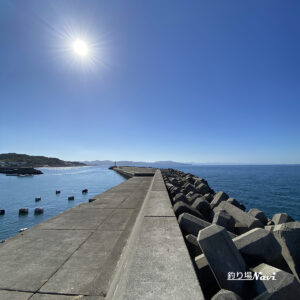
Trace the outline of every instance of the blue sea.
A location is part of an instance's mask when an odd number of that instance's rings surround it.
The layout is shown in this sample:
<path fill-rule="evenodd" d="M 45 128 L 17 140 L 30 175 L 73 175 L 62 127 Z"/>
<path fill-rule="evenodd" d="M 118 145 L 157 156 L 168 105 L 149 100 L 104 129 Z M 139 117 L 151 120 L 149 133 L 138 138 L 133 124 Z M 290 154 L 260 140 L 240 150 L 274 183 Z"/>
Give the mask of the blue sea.
<path fill-rule="evenodd" d="M 115 172 L 107 169 L 107 167 L 80 167 L 76 168 L 42 168 L 43 175 L 28 177 L 19 177 L 0 175 L 0 208 L 6 209 L 6 214 L 0 217 L 0 240 L 8 238 L 18 233 L 20 228 L 29 228 L 69 208 L 82 202 L 87 202 L 89 198 L 123 182 L 123 178 Z M 189 166 L 173 167 L 206 179 L 211 187 L 216 191 L 224 191 L 230 196 L 240 201 L 249 209 L 254 207 L 263 210 L 269 218 L 277 212 L 286 212 L 299 222 L 300 218 L 300 165 L 244 166 L 208 166 Z M 29 207 L 29 214 L 25 216 L 18 216 L 18 210 L 22 207 Z M 44 207 L 44 215 L 34 215 L 34 207 Z M 90 191 L 85 196 L 80 192 L 86 188 Z M 67 201 L 68 196 L 75 196 L 75 201 Z M 41 202 L 35 202 L 36 197 L 42 197 Z M 55 195 L 55 190 L 61 190 L 61 194 Z"/>
<path fill-rule="evenodd" d="M 229 196 L 234 198 L 241 202 L 245 205 L 247 210 L 253 208 L 257 208 L 261 210 L 271 219 L 274 213 L 286 212 L 296 220 L 300 222 L 300 165 L 247 165 L 213 166 L 209 166 L 185 167 L 177 168 L 185 172 L 189 172 L 193 174 L 206 179 L 211 187 L 216 191 L 225 191 Z"/>
<path fill-rule="evenodd" d="M 4 208 L 6 211 L 5 215 L 0 216 L 0 240 L 6 239 L 18 233 L 20 228 L 29 228 L 78 204 L 84 202 L 88 202 L 89 198 L 123 182 L 125 179 L 115 172 L 103 167 L 74 167 L 70 168 L 43 168 L 39 169 L 45 174 L 34 176 L 23 177 L 9 176 L 0 173 L 0 208 Z M 25 207 L 29 208 L 29 214 L 24 216 L 19 216 L 18 212 L 20 207 Z M 44 207 L 44 214 L 40 215 L 34 215 L 34 207 Z M 68 196 L 75 196 L 75 201 L 68 201 Z M 88 194 L 82 194 L 82 190 L 88 188 Z M 35 197 L 42 197 L 41 201 L 35 202 Z M 61 194 L 56 195 L 56 190 L 61 190 Z"/>

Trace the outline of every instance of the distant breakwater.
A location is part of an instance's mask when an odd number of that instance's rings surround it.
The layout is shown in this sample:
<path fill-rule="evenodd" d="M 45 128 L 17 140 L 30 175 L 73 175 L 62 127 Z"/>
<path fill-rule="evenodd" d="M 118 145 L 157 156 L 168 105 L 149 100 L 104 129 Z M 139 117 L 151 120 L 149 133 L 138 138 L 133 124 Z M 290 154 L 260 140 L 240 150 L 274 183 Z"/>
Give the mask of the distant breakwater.
<path fill-rule="evenodd" d="M 172 169 L 161 169 L 173 208 L 195 268 L 202 289 L 206 299 L 272 299 L 278 297 L 282 299 L 300 299 L 300 257 L 299 253 L 300 241 L 300 222 L 295 222 L 293 218 L 285 213 L 276 213 L 271 220 L 260 210 L 253 208 L 246 212 L 245 206 L 240 202 L 230 197 L 223 191 L 216 192 L 210 188 L 207 181 L 192 174 Z M 233 276 L 246 275 L 250 277 L 258 276 L 258 279 L 238 280 Z M 259 276 L 273 275 L 281 280 L 263 280 Z"/>

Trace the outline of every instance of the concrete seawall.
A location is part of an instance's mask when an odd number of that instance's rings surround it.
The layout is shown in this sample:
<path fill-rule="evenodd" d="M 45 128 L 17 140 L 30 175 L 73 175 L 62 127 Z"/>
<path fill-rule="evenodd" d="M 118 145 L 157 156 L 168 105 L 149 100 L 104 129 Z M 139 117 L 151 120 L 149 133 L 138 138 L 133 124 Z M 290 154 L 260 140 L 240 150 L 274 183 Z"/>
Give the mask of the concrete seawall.
<path fill-rule="evenodd" d="M 112 167 L 112 170 L 116 171 L 118 173 L 122 176 L 126 178 L 126 179 L 134 177 L 146 177 L 150 176 L 150 177 L 154 176 L 155 173 L 157 169 L 153 168 L 141 167 Z"/>
<path fill-rule="evenodd" d="M 191 300 L 211 299 L 216 300 L 239 299 L 300 299 L 300 257 L 299 253 L 300 241 L 300 224 L 284 213 L 275 214 L 272 219 L 268 219 L 262 211 L 253 208 L 247 212 L 245 206 L 222 191 L 216 192 L 210 188 L 206 180 L 193 175 L 170 169 L 139 168 L 133 167 L 116 167 L 112 169 L 129 180 L 94 197 L 91 202 L 81 204 L 19 234 L 0 245 L 0 300 L 13 299 L 54 300 L 87 299 L 91 300 L 110 299 L 146 300 L 159 299 Z M 264 276 L 253 280 L 229 280 L 238 275 L 247 276 Z M 263 279 L 269 276 L 275 276 L 275 280 Z"/>
<path fill-rule="evenodd" d="M 60 299 L 64 300 L 77 299 L 204 299 L 186 247 L 175 217 L 160 171 L 148 168 L 120 168 L 118 172 L 130 179 L 119 185 L 95 197 L 93 202 L 81 204 L 23 232 L 9 239 L 0 246 L 0 299 L 41 299 L 45 300 Z"/>
<path fill-rule="evenodd" d="M 204 299 L 187 249 L 176 219 L 160 170 L 156 170 L 153 180 L 142 208 L 134 230 L 127 254 L 124 258 L 124 262 L 119 271 L 119 277 L 116 277 L 116 286 L 108 296 L 114 299 L 198 299 Z"/>

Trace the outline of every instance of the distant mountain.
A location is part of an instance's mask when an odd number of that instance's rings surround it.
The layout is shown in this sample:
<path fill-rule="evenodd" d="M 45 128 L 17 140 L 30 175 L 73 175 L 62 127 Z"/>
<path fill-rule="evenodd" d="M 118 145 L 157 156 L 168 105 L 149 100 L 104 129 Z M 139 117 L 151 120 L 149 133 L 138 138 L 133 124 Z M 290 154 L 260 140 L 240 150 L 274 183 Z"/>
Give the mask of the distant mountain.
<path fill-rule="evenodd" d="M 95 160 L 93 161 L 83 161 L 84 164 L 92 166 L 110 166 L 114 165 L 115 162 L 108 160 L 99 161 L 101 160 Z"/>
<path fill-rule="evenodd" d="M 0 166 L 5 167 L 30 167 L 34 168 L 39 167 L 65 167 L 80 166 L 84 166 L 85 164 L 80 162 L 76 162 L 64 161 L 57 158 L 53 158 L 42 156 L 34 156 L 23 154 L 10 153 L 6 153 L 4 154 L 0 154 Z"/>
<path fill-rule="evenodd" d="M 190 166 L 191 164 L 177 162 L 169 161 L 158 161 L 154 162 L 130 161 L 116 161 L 117 166 L 141 166 L 158 167 L 162 166 L 166 167 L 185 166 Z M 107 160 L 99 161 L 101 160 L 96 160 L 94 161 L 84 161 L 83 163 L 87 165 L 102 166 L 113 166 L 115 163 L 115 161 Z"/>

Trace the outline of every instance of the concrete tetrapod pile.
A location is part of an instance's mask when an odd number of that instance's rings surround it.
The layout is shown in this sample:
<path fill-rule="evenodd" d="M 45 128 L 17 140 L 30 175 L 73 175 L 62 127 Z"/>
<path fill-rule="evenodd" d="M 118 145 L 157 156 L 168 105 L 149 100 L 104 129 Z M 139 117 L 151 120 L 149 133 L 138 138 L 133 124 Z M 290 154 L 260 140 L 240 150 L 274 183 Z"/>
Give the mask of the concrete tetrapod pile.
<path fill-rule="evenodd" d="M 300 299 L 300 222 L 296 222 L 286 213 L 275 214 L 271 220 L 260 210 L 253 208 L 246 212 L 245 206 L 222 191 L 216 192 L 210 188 L 206 180 L 197 177 L 192 174 L 172 169 L 163 169 L 162 173 L 179 225 L 184 236 L 202 289 L 206 299 L 258 299 Z"/>

